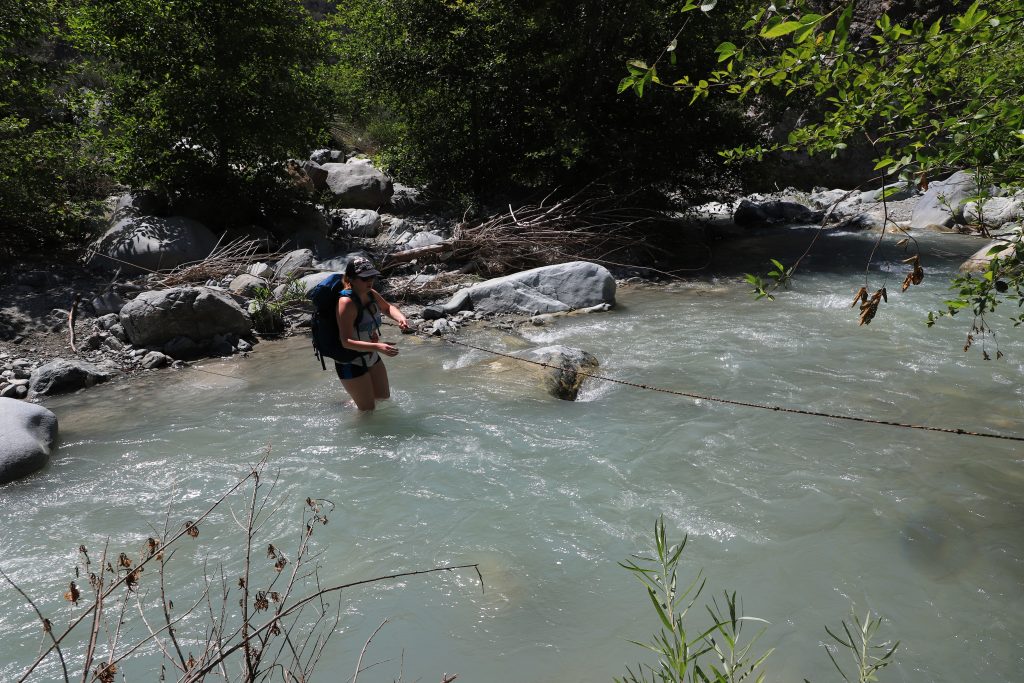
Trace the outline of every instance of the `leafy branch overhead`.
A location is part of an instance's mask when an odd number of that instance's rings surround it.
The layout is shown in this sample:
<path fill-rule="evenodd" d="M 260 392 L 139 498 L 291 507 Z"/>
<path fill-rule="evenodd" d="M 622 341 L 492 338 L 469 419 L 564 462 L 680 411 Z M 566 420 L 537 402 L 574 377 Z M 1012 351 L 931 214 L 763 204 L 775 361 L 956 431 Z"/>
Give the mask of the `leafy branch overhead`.
<path fill-rule="evenodd" d="M 804 0 L 762 6 L 745 22 L 742 39 L 721 42 L 715 49 L 717 64 L 699 77 L 683 73 L 668 77 L 658 71 L 666 54 L 671 59 L 685 38 L 686 20 L 676 38 L 651 65 L 632 59 L 618 88 L 642 96 L 650 84 L 688 94 L 691 105 L 716 93 L 742 101 L 758 99 L 769 91 L 816 102 L 816 115 L 801 118 L 785 139 L 735 147 L 719 152 L 726 161 L 761 158 L 772 152 L 798 151 L 835 156 L 855 140 L 866 140 L 875 155 L 875 169 L 881 179 L 897 177 L 925 189 L 931 179 L 965 168 L 976 174 L 981 202 L 1004 187 L 1018 186 L 1024 177 L 1024 0 L 990 0 L 958 5 L 953 11 L 930 23 L 917 20 L 904 25 L 882 14 L 867 37 L 851 35 L 851 26 L 858 13 L 858 2 L 841 3 L 826 11 Z M 959 277 L 952 285 L 957 294 L 943 316 L 968 308 L 975 312 L 975 325 L 987 330 L 984 316 L 1006 299 L 1023 304 L 1020 234 L 999 246 L 1004 257 L 992 261 L 983 278 Z M 909 280 L 916 285 L 923 272 L 916 260 Z M 681 11 L 709 10 L 689 0 Z"/>

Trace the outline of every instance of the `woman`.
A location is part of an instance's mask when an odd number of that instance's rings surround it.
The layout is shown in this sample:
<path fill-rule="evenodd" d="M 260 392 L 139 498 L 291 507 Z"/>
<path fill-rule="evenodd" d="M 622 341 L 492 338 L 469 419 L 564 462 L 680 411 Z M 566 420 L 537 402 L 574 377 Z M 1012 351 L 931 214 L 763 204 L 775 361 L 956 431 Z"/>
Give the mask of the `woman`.
<path fill-rule="evenodd" d="M 360 411 L 373 411 L 376 401 L 389 398 L 390 394 L 388 375 L 380 355 L 392 357 L 398 355 L 398 347 L 378 341 L 382 312 L 397 322 L 402 330 L 408 330 L 408 322 L 398 308 L 385 300 L 373 288 L 374 278 L 380 275 L 371 262 L 364 257 L 355 257 L 348 262 L 344 275 L 344 289 L 337 303 L 336 316 L 341 344 L 347 349 L 360 352 L 360 356 L 351 362 L 335 364 L 338 376 L 343 386 Z"/>

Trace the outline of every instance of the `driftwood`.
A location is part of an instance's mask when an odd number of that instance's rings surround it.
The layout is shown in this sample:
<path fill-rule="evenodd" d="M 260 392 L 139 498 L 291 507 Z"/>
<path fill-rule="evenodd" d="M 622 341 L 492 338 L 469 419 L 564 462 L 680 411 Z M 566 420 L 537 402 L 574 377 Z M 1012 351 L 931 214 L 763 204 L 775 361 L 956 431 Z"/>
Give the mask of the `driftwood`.
<path fill-rule="evenodd" d="M 551 202 L 551 195 L 537 204 L 524 205 L 487 218 L 461 223 L 456 227 L 452 238 L 442 243 L 391 254 L 385 262 L 385 267 L 391 267 L 414 260 L 443 260 L 474 263 L 484 276 L 496 276 L 546 265 L 576 260 L 587 260 L 605 265 L 617 266 L 632 260 L 638 252 L 663 251 L 652 243 L 651 225 L 665 220 L 655 212 L 623 205 L 626 197 L 610 194 L 598 194 L 592 186 L 563 199 Z"/>
<path fill-rule="evenodd" d="M 72 352 L 77 354 L 75 331 L 75 319 L 80 298 L 80 294 L 76 293 L 73 300 L 68 316 L 69 343 Z"/>
<path fill-rule="evenodd" d="M 256 239 L 237 239 L 223 246 L 218 246 L 203 260 L 177 267 L 159 279 L 157 285 L 167 288 L 188 284 L 204 283 L 211 279 L 215 279 L 244 270 L 244 267 L 259 260 L 279 258 L 283 254 L 275 253 L 260 253 L 261 241 Z"/>

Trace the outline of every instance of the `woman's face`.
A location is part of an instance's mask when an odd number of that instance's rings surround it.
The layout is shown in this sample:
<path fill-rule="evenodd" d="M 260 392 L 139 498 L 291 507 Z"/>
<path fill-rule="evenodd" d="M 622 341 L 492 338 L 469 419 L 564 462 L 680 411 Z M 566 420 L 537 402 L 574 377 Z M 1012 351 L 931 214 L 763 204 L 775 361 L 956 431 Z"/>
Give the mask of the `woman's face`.
<path fill-rule="evenodd" d="M 364 277 L 355 276 L 352 280 L 353 289 L 362 294 L 367 292 L 372 288 L 374 281 L 374 276 Z"/>

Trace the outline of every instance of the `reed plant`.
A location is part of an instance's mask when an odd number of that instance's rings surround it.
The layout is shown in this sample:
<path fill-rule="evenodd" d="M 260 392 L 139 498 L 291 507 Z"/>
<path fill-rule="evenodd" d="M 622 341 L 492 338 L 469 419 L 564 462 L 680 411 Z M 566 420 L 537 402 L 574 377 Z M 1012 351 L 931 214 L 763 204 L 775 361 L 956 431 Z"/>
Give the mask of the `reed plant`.
<path fill-rule="evenodd" d="M 656 664 L 642 663 L 628 669 L 624 677 L 614 679 L 616 683 L 739 683 L 748 679 L 760 683 L 766 679 L 765 663 L 774 649 L 759 652 L 755 647 L 769 623 L 760 618 L 745 616 L 736 592 L 723 591 L 721 602 L 716 598 L 703 605 L 711 624 L 700 628 L 692 628 L 690 614 L 706 587 L 706 579 L 702 570 L 685 586 L 680 583 L 679 571 L 688 536 L 675 544 L 669 541 L 663 516 L 659 516 L 655 523 L 653 555 L 636 555 L 621 564 L 643 584 L 661 628 L 648 642 L 630 641 L 656 655 Z M 832 649 L 826 645 L 826 652 L 842 678 L 849 683 L 867 683 L 878 680 L 877 673 L 891 663 L 899 643 L 875 642 L 883 619 L 869 610 L 862 619 L 854 612 L 852 617 L 855 628 L 843 621 L 841 630 L 825 629 L 834 642 Z M 844 668 L 833 653 L 837 646 L 849 651 L 853 661 Z M 755 624 L 757 629 L 749 638 L 743 633 L 745 626 Z"/>

